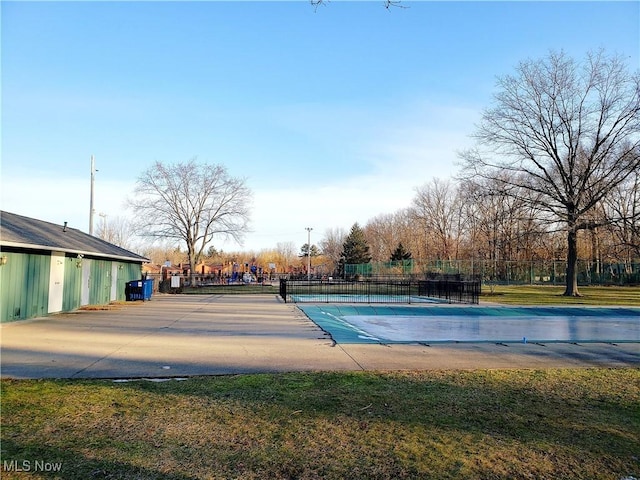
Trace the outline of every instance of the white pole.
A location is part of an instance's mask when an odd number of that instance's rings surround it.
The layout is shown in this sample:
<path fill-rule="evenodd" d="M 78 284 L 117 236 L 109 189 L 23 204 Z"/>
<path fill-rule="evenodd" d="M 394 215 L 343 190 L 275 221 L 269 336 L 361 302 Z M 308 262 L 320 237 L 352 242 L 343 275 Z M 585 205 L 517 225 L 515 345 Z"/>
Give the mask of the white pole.
<path fill-rule="evenodd" d="M 94 210 L 94 190 L 95 172 L 95 168 L 94 157 L 95 156 L 91 155 L 91 170 L 90 193 L 90 202 L 89 225 L 89 234 L 93 236 L 93 228 L 94 220 L 93 222 Z"/>
<path fill-rule="evenodd" d="M 308 261 L 307 265 L 308 269 L 308 281 L 310 281 L 311 273 L 311 248 L 310 237 L 310 233 L 313 228 L 311 227 L 306 227 L 305 229 L 307 230 L 308 234 Z"/>

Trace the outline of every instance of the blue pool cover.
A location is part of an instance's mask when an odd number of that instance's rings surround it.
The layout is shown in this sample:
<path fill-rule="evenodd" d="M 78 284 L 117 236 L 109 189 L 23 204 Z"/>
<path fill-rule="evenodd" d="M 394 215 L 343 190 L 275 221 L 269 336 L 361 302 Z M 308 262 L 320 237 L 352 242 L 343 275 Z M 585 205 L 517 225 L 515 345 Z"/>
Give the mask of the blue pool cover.
<path fill-rule="evenodd" d="M 640 308 L 592 307 L 515 307 L 411 305 L 367 305 L 297 304 L 299 308 L 318 326 L 329 333 L 337 343 L 384 343 L 491 342 L 640 342 Z"/>

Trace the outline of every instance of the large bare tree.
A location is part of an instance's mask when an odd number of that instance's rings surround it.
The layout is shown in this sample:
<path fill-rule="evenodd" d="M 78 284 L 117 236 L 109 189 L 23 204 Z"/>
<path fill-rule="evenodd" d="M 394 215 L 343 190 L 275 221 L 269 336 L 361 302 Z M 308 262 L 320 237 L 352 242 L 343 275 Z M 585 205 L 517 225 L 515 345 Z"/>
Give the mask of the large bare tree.
<path fill-rule="evenodd" d="M 435 250 L 439 259 L 450 260 L 457 258 L 459 239 L 461 234 L 460 197 L 459 192 L 455 184 L 448 180 L 442 180 L 434 177 L 431 182 L 416 188 L 416 196 L 413 200 L 410 215 L 431 234 L 432 240 L 435 244 Z"/>
<path fill-rule="evenodd" d="M 567 237 L 567 276 L 564 296 L 579 296 L 577 281 L 577 235 L 580 230 L 594 227 L 591 211 L 640 166 L 640 72 L 630 72 L 622 58 L 601 51 L 589 53 L 581 63 L 562 53 L 551 53 L 541 60 L 530 60 L 520 63 L 515 75 L 507 75 L 498 79 L 494 105 L 485 111 L 474 135 L 477 147 L 461 153 L 465 174 L 474 177 L 498 179 L 507 193 L 517 195 L 521 192 L 536 193 L 526 196 L 564 225 Z"/>
<path fill-rule="evenodd" d="M 368 220 L 364 228 L 365 235 L 369 244 L 373 262 L 387 262 L 392 252 L 401 240 L 399 237 L 400 231 L 396 227 L 396 221 L 397 213 L 384 213 L 376 216 Z"/>
<path fill-rule="evenodd" d="M 199 163 L 193 159 L 187 162 L 168 165 L 158 162 L 141 174 L 137 182 L 134 198 L 129 201 L 135 213 L 139 235 L 166 240 L 171 239 L 182 242 L 186 245 L 192 283 L 196 265 L 200 262 L 205 249 L 217 236 L 230 237 L 241 243 L 248 222 L 252 199 L 251 193 L 243 178 L 231 177 L 223 165 Z"/>

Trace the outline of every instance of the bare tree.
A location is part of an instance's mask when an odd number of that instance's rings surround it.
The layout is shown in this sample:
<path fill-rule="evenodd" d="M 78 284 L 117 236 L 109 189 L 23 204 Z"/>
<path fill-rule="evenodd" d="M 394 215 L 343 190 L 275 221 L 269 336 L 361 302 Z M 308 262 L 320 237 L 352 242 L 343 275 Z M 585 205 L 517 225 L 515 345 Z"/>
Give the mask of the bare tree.
<path fill-rule="evenodd" d="M 384 7 L 388 10 L 392 7 L 403 8 L 408 8 L 407 6 L 401 5 L 401 0 L 383 0 L 382 2 Z M 311 5 L 317 10 L 318 6 L 326 6 L 331 0 L 309 0 Z"/>
<path fill-rule="evenodd" d="M 400 241 L 398 228 L 396 230 L 396 214 L 390 213 L 378 215 L 368 220 L 364 228 L 365 235 L 369 244 L 372 260 L 377 262 L 388 261 L 391 254 Z"/>
<path fill-rule="evenodd" d="M 457 187 L 451 181 L 435 178 L 430 182 L 416 189 L 416 196 L 413 200 L 411 213 L 414 219 L 431 233 L 431 237 L 435 244 L 438 257 L 444 259 L 450 260 L 457 257 L 459 236 L 461 232 L 460 227 L 460 205 Z"/>
<path fill-rule="evenodd" d="M 563 53 L 551 53 L 544 59 L 521 62 L 515 76 L 508 75 L 498 79 L 498 92 L 495 96 L 495 105 L 485 111 L 475 134 L 477 148 L 460 153 L 465 175 L 500 180 L 507 195 L 519 195 L 523 192 L 534 192 L 528 198 L 565 225 L 567 239 L 567 280 L 564 295 L 578 297 L 577 274 L 577 231 L 594 226 L 589 217 L 589 212 L 640 166 L 640 73 L 628 73 L 623 59 L 600 52 L 588 54 L 583 63 L 578 63 Z"/>
<path fill-rule="evenodd" d="M 632 175 L 623 183 L 614 190 L 614 194 L 604 202 L 604 213 L 611 223 L 611 230 L 614 237 L 615 246 L 626 263 L 630 263 L 633 257 L 640 257 L 640 171 L 636 171 L 634 175 Z"/>
<path fill-rule="evenodd" d="M 289 266 L 293 265 L 296 257 L 295 246 L 293 242 L 277 242 L 276 249 L 278 261 L 275 263 L 279 263 L 282 268 L 282 273 L 288 271 Z"/>
<path fill-rule="evenodd" d="M 190 267 L 190 279 L 193 283 L 194 268 L 199 263 L 205 249 L 216 236 L 231 237 L 240 243 L 248 223 L 251 200 L 251 192 L 245 184 L 245 179 L 231 177 L 223 165 L 200 164 L 193 159 L 187 162 L 168 165 L 157 162 L 139 177 L 135 191 L 135 196 L 130 203 L 136 214 L 139 235 L 160 239 L 175 239 L 185 243 Z"/>
<path fill-rule="evenodd" d="M 319 243 L 322 253 L 331 264 L 330 271 L 334 271 L 337 267 L 342 253 L 343 244 L 347 235 L 344 229 L 339 227 L 326 229 L 323 237 Z"/>
<path fill-rule="evenodd" d="M 173 265 L 177 265 L 186 261 L 186 253 L 182 251 L 179 246 L 164 244 L 155 244 L 153 245 L 147 245 L 144 251 L 144 256 L 150 259 L 152 264 L 162 264 L 168 261 Z"/>
<path fill-rule="evenodd" d="M 534 207 L 535 203 L 530 200 L 524 201 L 528 193 L 522 191 L 520 195 L 506 194 L 502 187 L 502 182 L 494 179 L 475 179 L 463 182 L 459 188 L 462 219 L 460 223 L 465 225 L 464 234 L 461 238 L 461 257 L 481 260 L 483 272 L 487 280 L 506 277 L 509 271 L 507 266 L 509 261 L 531 261 L 535 259 L 551 259 L 545 243 L 548 238 L 549 230 L 555 227 L 539 210 Z M 517 267 L 514 273 L 518 274 Z"/>
<path fill-rule="evenodd" d="M 105 215 L 100 214 L 102 219 L 99 223 L 97 228 L 96 235 L 100 238 L 127 250 L 131 250 L 133 247 L 134 229 L 130 221 L 126 218 L 118 216 L 110 218 Z"/>

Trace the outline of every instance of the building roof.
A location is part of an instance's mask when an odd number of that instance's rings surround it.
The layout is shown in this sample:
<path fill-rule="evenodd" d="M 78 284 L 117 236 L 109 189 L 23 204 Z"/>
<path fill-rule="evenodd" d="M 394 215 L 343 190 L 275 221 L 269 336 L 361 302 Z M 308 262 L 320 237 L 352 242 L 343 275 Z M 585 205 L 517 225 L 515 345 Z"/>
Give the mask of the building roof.
<path fill-rule="evenodd" d="M 0 210 L 0 246 L 40 250 L 55 251 L 98 257 L 139 262 L 149 262 L 149 259 L 76 229 L 7 212 Z"/>

